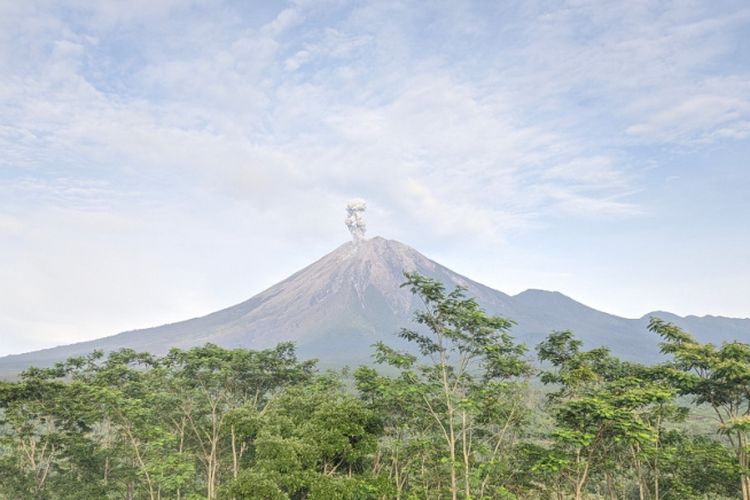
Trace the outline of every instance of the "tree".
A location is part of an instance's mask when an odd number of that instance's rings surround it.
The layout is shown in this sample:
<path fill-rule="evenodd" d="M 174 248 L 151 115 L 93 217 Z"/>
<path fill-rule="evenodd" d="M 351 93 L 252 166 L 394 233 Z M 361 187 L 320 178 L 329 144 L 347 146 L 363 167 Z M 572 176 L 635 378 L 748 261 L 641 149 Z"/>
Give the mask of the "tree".
<path fill-rule="evenodd" d="M 304 383 L 312 377 L 314 361 L 298 362 L 291 344 L 282 344 L 266 351 L 229 350 L 209 345 L 187 351 L 174 350 L 164 359 L 127 349 L 111 353 L 105 360 L 100 351 L 84 357 L 72 358 L 49 369 L 29 369 L 16 383 L 0 383 L 0 498 L 88 498 L 123 497 L 128 499 L 191 498 L 201 494 L 215 499 L 223 479 L 238 478 L 245 454 L 255 445 L 244 437 L 275 393 L 292 384 Z"/>
<path fill-rule="evenodd" d="M 725 342 L 718 348 L 710 343 L 700 344 L 692 336 L 675 325 L 656 318 L 650 318 L 649 329 L 662 337 L 661 351 L 671 356 L 672 360 L 664 368 L 668 378 L 681 394 L 692 396 L 696 404 L 701 405 L 705 404 L 711 407 L 719 422 L 719 430 L 727 439 L 734 450 L 740 474 L 740 483 L 743 500 L 750 500 L 750 470 L 748 440 L 750 433 L 750 345 L 739 342 Z"/>
<path fill-rule="evenodd" d="M 173 349 L 163 361 L 163 365 L 169 370 L 169 383 L 176 398 L 172 406 L 174 410 L 169 417 L 172 427 L 180 436 L 180 442 L 193 447 L 205 472 L 206 493 L 209 500 L 216 498 L 224 459 L 227 454 L 231 457 L 231 475 L 235 480 L 239 474 L 239 467 L 249 443 L 240 441 L 237 436 L 238 412 L 262 412 L 272 393 L 287 385 L 306 381 L 311 375 L 315 361 L 298 362 L 292 343 L 282 343 L 275 348 L 262 351 L 253 351 L 242 349 L 227 350 L 211 344 L 186 351 Z"/>
<path fill-rule="evenodd" d="M 62 418 L 60 405 L 64 403 L 67 389 L 64 384 L 49 380 L 45 377 L 25 374 L 19 384 L 0 384 L 0 428 L 4 430 L 0 436 L 0 480 L 0 493 L 4 490 L 8 497 L 37 497 L 42 496 L 57 459 L 62 453 L 61 449 L 64 445 L 66 433 L 74 430 L 69 427 L 72 423 L 69 419 Z"/>
<path fill-rule="evenodd" d="M 681 430 L 670 430 L 664 434 L 660 450 L 662 477 L 662 498 L 666 500 L 680 500 L 690 498 L 736 498 L 739 493 L 739 471 L 735 458 L 730 450 L 714 437 L 700 436 L 691 436 Z"/>
<path fill-rule="evenodd" d="M 613 356 L 604 347 L 582 352 L 580 343 L 569 330 L 553 333 L 538 346 L 539 359 L 552 365 L 554 369 L 543 372 L 541 379 L 546 384 L 556 384 L 559 390 L 550 394 L 551 411 L 557 426 L 552 435 L 554 453 L 544 460 L 555 465 L 558 471 L 569 476 L 575 498 L 582 499 L 593 473 L 604 475 L 608 495 L 615 497 L 613 476 L 619 462 L 630 462 L 636 475 L 640 499 L 648 498 L 650 489 L 647 479 L 646 462 L 652 451 L 658 447 L 666 406 L 672 401 L 674 390 L 663 382 L 650 376 L 647 367 L 622 362 Z M 658 466 L 652 494 L 659 498 Z"/>
<path fill-rule="evenodd" d="M 382 493 L 378 478 L 368 473 L 381 429 L 380 419 L 356 397 L 344 394 L 338 380 L 326 375 L 307 383 L 287 388 L 270 402 L 257 425 L 242 429 L 241 439 L 251 439 L 254 444 L 252 461 L 227 488 L 227 494 L 240 498 L 304 498 L 325 500 L 339 498 L 379 498 Z"/>
<path fill-rule="evenodd" d="M 530 367 L 523 357 L 525 346 L 514 343 L 509 331 L 512 323 L 504 318 L 487 315 L 473 298 L 467 298 L 461 286 L 448 293 L 440 282 L 414 273 L 406 273 L 405 286 L 422 301 L 423 309 L 414 314 L 420 329 L 402 329 L 400 337 L 417 345 L 420 357 L 398 352 L 382 343 L 376 345 L 376 360 L 400 371 L 400 377 L 394 380 L 378 379 L 367 369 L 358 371 L 359 387 L 365 397 L 376 400 L 386 394 L 397 397 L 406 397 L 418 405 L 422 417 L 417 434 L 427 437 L 426 430 L 433 430 L 436 440 L 426 440 L 439 446 L 438 463 L 445 465 L 449 483 L 445 486 L 451 499 L 488 495 L 488 488 L 495 487 L 492 495 L 500 494 L 503 482 L 497 483 L 497 464 L 511 439 L 513 426 L 522 418 L 521 404 L 517 396 L 517 383 L 530 372 Z M 438 479 L 438 494 L 441 486 Z"/>

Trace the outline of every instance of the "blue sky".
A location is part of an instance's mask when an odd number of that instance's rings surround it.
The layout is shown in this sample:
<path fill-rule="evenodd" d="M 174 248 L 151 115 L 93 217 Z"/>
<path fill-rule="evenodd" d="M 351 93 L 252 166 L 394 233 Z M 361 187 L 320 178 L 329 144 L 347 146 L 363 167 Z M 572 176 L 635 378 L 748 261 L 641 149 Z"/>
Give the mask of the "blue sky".
<path fill-rule="evenodd" d="M 83 1 L 0 2 L 0 284 L 0 355 L 51 346 L 192 317 L 244 300 L 348 240 L 343 222 L 345 201 L 358 196 L 368 200 L 368 234 L 398 239 L 458 271 L 510 294 L 531 288 L 556 289 L 594 307 L 633 318 L 658 309 L 682 314 L 750 316 L 750 164 L 750 8 L 742 1 L 659 1 L 389 2 L 305 1 L 293 2 Z"/>

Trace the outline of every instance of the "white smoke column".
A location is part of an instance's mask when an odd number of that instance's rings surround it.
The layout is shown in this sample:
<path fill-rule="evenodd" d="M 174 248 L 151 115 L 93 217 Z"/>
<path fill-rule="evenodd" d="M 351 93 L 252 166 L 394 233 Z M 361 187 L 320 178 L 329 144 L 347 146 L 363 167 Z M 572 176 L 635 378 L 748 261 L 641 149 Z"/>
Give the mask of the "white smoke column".
<path fill-rule="evenodd" d="M 365 239 L 366 225 L 364 219 L 363 214 L 367 206 L 366 201 L 358 198 L 350 201 L 347 205 L 347 216 L 345 220 L 345 223 L 352 235 L 355 243 Z"/>

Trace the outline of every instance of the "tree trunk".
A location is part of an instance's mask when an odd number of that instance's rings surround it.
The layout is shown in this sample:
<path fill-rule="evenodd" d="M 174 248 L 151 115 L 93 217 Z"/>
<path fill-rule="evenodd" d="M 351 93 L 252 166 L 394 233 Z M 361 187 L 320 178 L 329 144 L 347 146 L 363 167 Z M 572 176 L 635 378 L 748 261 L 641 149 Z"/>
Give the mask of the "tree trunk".
<path fill-rule="evenodd" d="M 740 431 L 737 435 L 737 444 L 736 446 L 738 462 L 742 470 L 747 470 L 749 460 L 746 450 L 746 440 L 743 434 Z M 742 498 L 744 500 L 750 500 L 750 476 L 743 474 L 740 477 L 741 482 Z"/>
<path fill-rule="evenodd" d="M 615 491 L 615 487 L 613 479 L 611 474 L 607 472 L 605 474 L 608 493 L 609 498 L 612 500 L 616 500 L 617 497 Z"/>
<path fill-rule="evenodd" d="M 580 449 L 576 450 L 576 468 L 578 472 L 576 479 L 575 488 L 575 500 L 582 500 L 584 497 L 584 491 L 588 480 L 588 476 L 590 461 L 590 455 L 587 460 L 582 472 L 580 472 L 580 466 L 581 462 Z"/>
<path fill-rule="evenodd" d="M 464 477 L 464 490 L 466 499 L 471 499 L 470 471 L 470 454 L 468 434 L 468 426 L 467 415 L 465 411 L 462 411 L 461 416 L 462 432 L 462 447 L 463 455 Z"/>
<path fill-rule="evenodd" d="M 448 361 L 443 346 L 442 336 L 438 334 L 438 342 L 441 348 L 440 353 L 441 369 L 442 381 L 447 411 L 449 435 L 447 441 L 450 456 L 451 488 L 451 496 L 452 500 L 457 500 L 458 496 L 458 489 L 456 469 L 456 443 L 454 413 L 455 409 L 453 405 L 453 400 L 448 380 L 448 372 L 447 365 Z"/>
<path fill-rule="evenodd" d="M 634 464 L 638 480 L 639 492 L 639 500 L 646 500 L 648 497 L 648 488 L 643 474 L 641 462 L 637 455 L 639 451 L 636 446 L 631 446 L 631 452 L 633 456 L 633 464 Z"/>
<path fill-rule="evenodd" d="M 231 445 L 232 449 L 233 469 L 233 478 L 236 480 L 238 477 L 238 454 L 236 444 L 236 434 L 234 424 L 231 427 Z"/>

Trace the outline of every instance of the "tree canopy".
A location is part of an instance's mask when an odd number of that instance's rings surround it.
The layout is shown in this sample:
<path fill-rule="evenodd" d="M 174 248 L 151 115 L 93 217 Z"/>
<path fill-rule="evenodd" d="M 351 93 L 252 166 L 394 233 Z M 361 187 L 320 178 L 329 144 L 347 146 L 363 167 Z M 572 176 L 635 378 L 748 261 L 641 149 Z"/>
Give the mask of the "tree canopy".
<path fill-rule="evenodd" d="M 106 354 L 96 352 L 47 368 L 30 368 L 14 381 L 0 382 L 0 499 L 397 499 L 511 499 L 562 498 L 627 499 L 749 498 L 748 439 L 750 431 L 750 346 L 742 343 L 702 344 L 674 325 L 653 317 L 648 328 L 662 338 L 663 364 L 647 366 L 618 359 L 602 346 L 584 346 L 571 331 L 553 332 L 535 348 L 536 358 L 512 336 L 512 320 L 487 314 L 461 287 L 451 290 L 435 280 L 410 272 L 403 283 L 423 304 L 413 321 L 397 334 L 412 348 L 400 351 L 382 342 L 372 347 L 374 364 L 337 372 L 320 372 L 314 360 L 299 360 L 291 343 L 264 350 L 228 349 L 211 344 L 187 350 L 174 349 L 161 357 L 126 349 Z"/>

